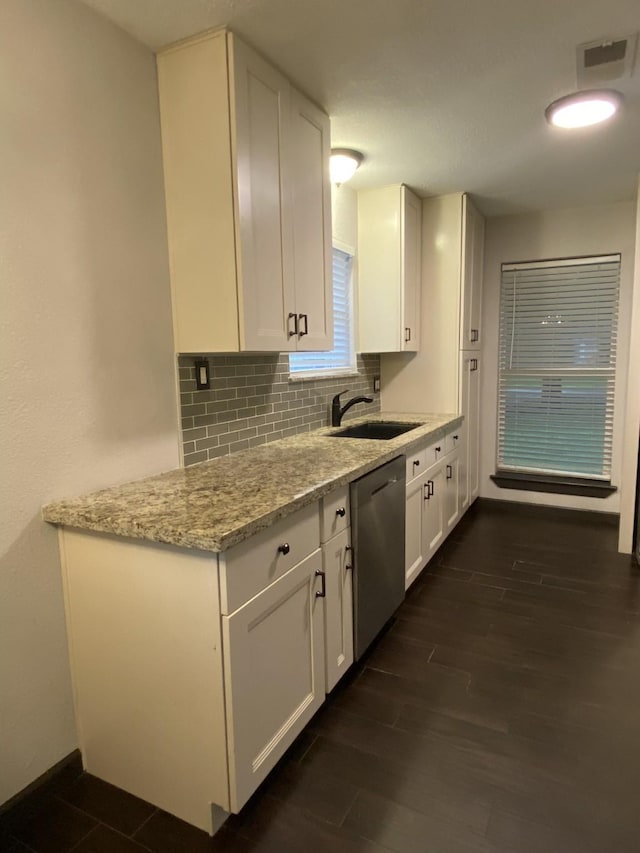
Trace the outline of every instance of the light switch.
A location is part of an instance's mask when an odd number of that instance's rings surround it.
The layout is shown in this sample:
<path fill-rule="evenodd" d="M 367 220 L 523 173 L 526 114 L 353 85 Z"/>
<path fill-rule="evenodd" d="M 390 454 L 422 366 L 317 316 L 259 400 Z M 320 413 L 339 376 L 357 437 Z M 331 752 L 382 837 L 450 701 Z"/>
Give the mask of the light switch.
<path fill-rule="evenodd" d="M 196 374 L 196 386 L 197 390 L 205 390 L 210 388 L 209 362 L 205 359 L 199 359 L 194 361 L 194 365 Z"/>

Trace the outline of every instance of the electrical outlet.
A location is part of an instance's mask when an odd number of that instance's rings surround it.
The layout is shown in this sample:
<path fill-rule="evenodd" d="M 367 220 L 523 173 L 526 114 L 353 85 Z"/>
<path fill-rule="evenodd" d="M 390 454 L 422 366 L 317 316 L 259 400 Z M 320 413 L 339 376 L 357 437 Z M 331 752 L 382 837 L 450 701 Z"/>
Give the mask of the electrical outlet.
<path fill-rule="evenodd" d="M 374 393 L 376 393 L 380 392 L 380 378 L 381 377 L 377 376 L 373 378 L 373 389 Z"/>

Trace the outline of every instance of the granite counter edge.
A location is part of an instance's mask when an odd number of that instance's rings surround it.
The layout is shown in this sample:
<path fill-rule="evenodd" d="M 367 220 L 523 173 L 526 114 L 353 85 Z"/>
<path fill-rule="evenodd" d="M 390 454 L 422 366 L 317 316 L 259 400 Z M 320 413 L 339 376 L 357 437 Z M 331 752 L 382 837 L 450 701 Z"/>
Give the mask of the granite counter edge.
<path fill-rule="evenodd" d="M 43 506 L 42 517 L 45 522 L 64 527 L 114 535 L 119 537 L 216 553 L 223 552 L 247 539 L 276 522 L 317 501 L 336 489 L 349 484 L 396 457 L 405 454 L 426 441 L 440 439 L 463 422 L 463 416 L 453 416 L 450 421 L 416 437 L 403 441 L 400 445 L 383 450 L 375 459 L 356 466 L 334 479 L 320 483 L 292 500 L 278 506 L 235 529 L 216 535 L 210 535 L 200 531 L 180 531 L 157 528 L 152 525 L 140 525 L 133 521 L 110 524 L 108 519 L 95 520 L 89 517 L 83 517 L 81 512 L 65 505 L 63 500 Z"/>

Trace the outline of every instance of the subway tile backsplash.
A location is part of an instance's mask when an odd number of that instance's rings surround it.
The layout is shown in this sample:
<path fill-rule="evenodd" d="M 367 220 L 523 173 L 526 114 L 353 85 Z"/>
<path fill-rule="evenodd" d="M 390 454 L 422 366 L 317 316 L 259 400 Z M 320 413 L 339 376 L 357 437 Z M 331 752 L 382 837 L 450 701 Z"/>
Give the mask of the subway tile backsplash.
<path fill-rule="evenodd" d="M 339 378 L 289 381 L 288 355 L 275 353 L 264 355 L 240 355 L 178 356 L 184 463 L 189 465 L 273 441 L 285 437 L 329 425 L 331 397 L 348 387 L 349 393 L 344 399 L 361 394 L 374 396 L 373 404 L 355 406 L 345 415 L 345 419 L 380 411 L 379 394 L 373 394 L 373 378 L 380 375 L 380 357 L 376 354 L 357 355 L 357 375 Z M 210 367 L 211 389 L 204 391 L 196 390 L 194 362 L 195 358 L 207 358 Z"/>

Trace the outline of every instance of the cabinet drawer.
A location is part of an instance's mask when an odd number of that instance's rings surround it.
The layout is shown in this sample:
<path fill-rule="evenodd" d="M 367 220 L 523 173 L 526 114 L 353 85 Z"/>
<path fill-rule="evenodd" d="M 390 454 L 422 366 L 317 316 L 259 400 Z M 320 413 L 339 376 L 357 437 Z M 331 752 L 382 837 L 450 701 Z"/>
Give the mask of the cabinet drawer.
<path fill-rule="evenodd" d="M 222 614 L 231 614 L 319 547 L 320 540 L 319 503 L 315 503 L 277 522 L 219 556 L 221 605 Z"/>
<path fill-rule="evenodd" d="M 426 450 L 426 467 L 428 468 L 443 458 L 446 452 L 445 438 L 443 437 L 438 440 L 431 443 Z"/>
<path fill-rule="evenodd" d="M 446 435 L 444 441 L 444 453 L 447 454 L 455 450 L 461 446 L 462 437 L 462 433 L 458 430 L 454 430 L 454 431 Z"/>
<path fill-rule="evenodd" d="M 424 473 L 427 467 L 427 447 L 421 447 L 406 455 L 406 482 L 408 484 L 416 477 Z"/>
<path fill-rule="evenodd" d="M 321 502 L 321 541 L 326 542 L 331 538 L 347 528 L 350 524 L 349 486 L 345 486 L 335 490 L 323 498 Z"/>

